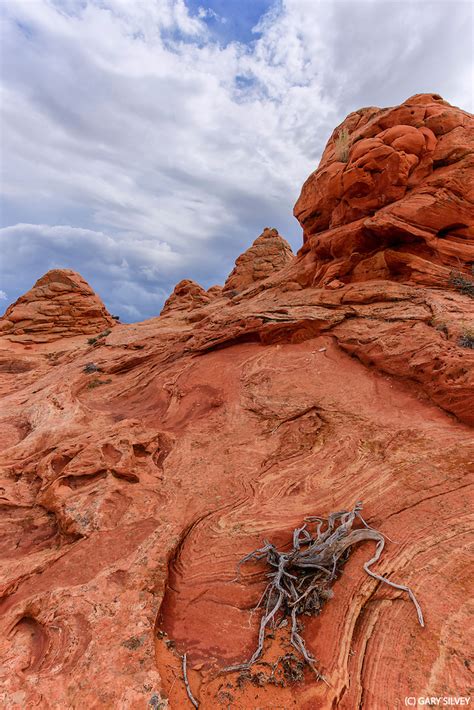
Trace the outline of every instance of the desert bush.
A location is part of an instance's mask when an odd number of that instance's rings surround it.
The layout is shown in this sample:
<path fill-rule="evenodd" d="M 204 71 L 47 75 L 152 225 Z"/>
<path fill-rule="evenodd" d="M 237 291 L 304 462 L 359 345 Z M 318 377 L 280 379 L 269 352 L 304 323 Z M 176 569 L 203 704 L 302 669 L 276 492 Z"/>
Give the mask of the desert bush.
<path fill-rule="evenodd" d="M 461 293 L 469 296 L 474 299 L 474 279 L 467 276 L 458 270 L 454 270 L 450 272 L 449 281 L 449 285 L 451 286 Z"/>
<path fill-rule="evenodd" d="M 466 348 L 474 349 L 474 329 L 470 329 L 466 328 L 461 334 L 458 341 L 459 346 Z"/>
<path fill-rule="evenodd" d="M 354 546 L 367 541 L 376 542 L 376 549 L 372 558 L 363 565 L 365 572 L 380 582 L 407 593 L 415 607 L 420 625 L 424 626 L 423 615 L 418 601 L 410 588 L 392 581 L 372 570 L 371 566 L 379 560 L 385 545 L 385 537 L 366 523 L 361 514 L 362 504 L 357 502 L 353 509 L 330 514 L 327 518 L 316 516 L 306 517 L 301 527 L 294 529 L 291 543 L 280 549 L 266 539 L 262 547 L 247 554 L 238 564 L 240 582 L 240 565 L 250 561 L 266 561 L 265 577 L 267 586 L 255 609 L 262 608 L 257 649 L 248 661 L 227 668 L 226 671 L 247 671 L 258 661 L 263 652 L 265 639 L 269 630 L 285 622 L 290 630 L 290 643 L 300 655 L 302 661 L 307 663 L 316 673 L 320 679 L 324 679 L 315 668 L 315 660 L 307 648 L 301 633 L 303 629 L 301 617 L 318 615 L 326 603 L 333 595 L 332 587 L 337 578 L 341 576 L 345 564 Z M 361 527 L 353 527 L 360 522 Z"/>
<path fill-rule="evenodd" d="M 88 339 L 87 342 L 90 345 L 95 345 L 97 344 L 99 340 L 106 338 L 111 332 L 111 331 L 112 330 L 108 329 L 95 336 Z"/>

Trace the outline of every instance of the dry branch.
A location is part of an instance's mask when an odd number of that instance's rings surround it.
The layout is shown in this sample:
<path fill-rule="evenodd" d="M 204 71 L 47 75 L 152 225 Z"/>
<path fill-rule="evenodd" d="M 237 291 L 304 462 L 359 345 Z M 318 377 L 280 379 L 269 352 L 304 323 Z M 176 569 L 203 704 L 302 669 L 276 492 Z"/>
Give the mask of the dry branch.
<path fill-rule="evenodd" d="M 183 677 L 186 690 L 188 696 L 192 704 L 195 708 L 199 708 L 199 703 L 194 697 L 192 693 L 187 675 L 187 655 L 185 652 L 182 658 L 182 663 Z"/>
<path fill-rule="evenodd" d="M 266 576 L 270 580 L 256 608 L 263 604 L 264 608 L 260 623 L 257 648 L 249 661 L 224 669 L 230 671 L 248 670 L 262 655 L 267 630 L 270 624 L 274 629 L 278 618 L 291 617 L 291 631 L 290 642 L 314 671 L 322 678 L 315 668 L 315 660 L 308 651 L 300 634 L 301 626 L 297 618 L 302 615 L 318 615 L 326 601 L 333 596 L 331 587 L 340 574 L 353 546 L 370 539 L 377 543 L 374 556 L 364 564 L 364 569 L 371 577 L 396 589 L 406 592 L 415 605 L 420 625 L 425 626 L 420 605 L 410 588 L 393 582 L 371 570 L 371 566 L 379 560 L 385 545 L 385 538 L 380 532 L 370 527 L 361 516 L 362 504 L 357 502 L 353 509 L 330 514 L 328 518 L 313 516 L 306 518 L 304 524 L 293 531 L 292 548 L 285 552 L 278 550 L 271 542 L 264 540 L 263 546 L 245 556 L 238 564 L 239 578 L 241 565 L 252 560 L 265 560 L 271 570 Z M 364 527 L 353 529 L 354 521 L 359 521 Z M 315 530 L 311 532 L 307 527 L 314 523 Z"/>

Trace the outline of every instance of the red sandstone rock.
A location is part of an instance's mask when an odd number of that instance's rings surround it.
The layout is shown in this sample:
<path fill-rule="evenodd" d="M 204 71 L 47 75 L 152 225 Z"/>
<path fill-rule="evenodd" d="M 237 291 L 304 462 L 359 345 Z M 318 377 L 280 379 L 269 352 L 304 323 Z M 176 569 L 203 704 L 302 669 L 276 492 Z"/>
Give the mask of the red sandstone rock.
<path fill-rule="evenodd" d="M 326 284 L 336 277 L 346 282 L 366 280 L 372 276 L 445 287 L 451 270 L 461 263 L 474 261 L 474 191 L 471 178 L 474 164 L 474 119 L 470 114 L 451 106 L 435 94 L 413 96 L 401 106 L 389 109 L 365 109 L 352 113 L 334 132 L 325 150 L 319 167 L 306 181 L 295 207 L 295 214 L 304 229 L 304 246 L 301 253 L 307 253 L 307 274 L 315 285 Z"/>
<path fill-rule="evenodd" d="M 208 289 L 206 293 L 210 296 L 213 297 L 218 297 L 222 295 L 222 287 L 219 285 L 214 285 Z"/>
<path fill-rule="evenodd" d="M 7 309 L 0 321 L 0 336 L 5 336 L 12 341 L 27 343 L 43 343 L 83 334 L 95 334 L 116 324 L 100 299 L 82 277 L 74 271 L 65 269 L 55 269 L 48 272 L 36 282 L 32 289 L 22 296 Z"/>
<path fill-rule="evenodd" d="M 181 280 L 175 287 L 173 292 L 165 303 L 161 313 L 163 315 L 172 311 L 187 310 L 193 310 L 209 303 L 212 299 L 213 295 L 206 291 L 197 283 L 191 280 Z"/>
<path fill-rule="evenodd" d="M 294 260 L 294 256 L 290 246 L 286 240 L 280 236 L 276 229 L 265 228 L 261 235 L 255 240 L 251 247 L 238 257 L 233 270 L 227 279 L 223 289 L 224 294 L 234 291 L 240 292 L 252 285 L 267 278 Z"/>
<path fill-rule="evenodd" d="M 0 706 L 7 708 L 137 708 L 190 706 L 182 678 L 180 654 L 188 653 L 188 680 L 203 710 L 219 708 L 296 707 L 304 709 L 395 708 L 407 696 L 456 696 L 468 694 L 468 600 L 472 575 L 467 563 L 469 527 L 466 505 L 472 483 L 474 404 L 474 350 L 468 347 L 472 309 L 465 258 L 473 240 L 466 226 L 432 237 L 453 199 L 466 223 L 469 180 L 458 182 L 449 164 L 420 179 L 424 189 L 404 187 L 403 197 L 374 213 L 308 236 L 300 255 L 259 281 L 238 281 L 241 292 L 230 301 L 215 287 L 206 292 L 191 281 L 178 284 L 162 317 L 113 329 L 104 348 L 90 347 L 83 337 L 27 345 L 0 339 L 0 491 Z M 424 610 L 426 627 L 421 629 L 410 601 L 366 575 L 361 565 L 373 555 L 373 544 L 364 542 L 351 557 L 320 616 L 304 619 L 306 641 L 328 683 L 305 671 L 304 682 L 281 687 L 220 672 L 228 664 L 248 659 L 256 645 L 259 612 L 251 613 L 266 586 L 255 565 L 236 580 L 236 561 L 267 539 L 283 545 L 305 517 L 351 507 L 363 499 L 365 520 L 388 536 L 379 571 L 413 588 Z M 346 127 L 374 126 L 371 161 L 397 153 L 424 158 L 436 139 L 450 136 L 442 154 L 460 156 L 466 148 L 463 113 L 434 98 L 419 96 L 388 112 L 372 109 L 349 116 Z M 264 660 L 272 663 L 290 650 L 283 627 L 266 643 Z M 450 250 L 456 247 L 458 282 L 443 277 L 452 267 Z M 351 217 L 350 198 L 337 220 Z M 394 234 L 406 235 L 401 244 L 393 243 Z"/>

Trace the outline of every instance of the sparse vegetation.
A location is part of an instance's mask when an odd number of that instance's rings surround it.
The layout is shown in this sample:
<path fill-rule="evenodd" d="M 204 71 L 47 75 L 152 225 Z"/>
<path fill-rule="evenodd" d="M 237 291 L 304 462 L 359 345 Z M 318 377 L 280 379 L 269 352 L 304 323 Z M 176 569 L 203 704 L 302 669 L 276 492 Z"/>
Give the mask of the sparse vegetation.
<path fill-rule="evenodd" d="M 448 327 L 446 322 L 435 317 L 430 320 L 429 324 L 437 330 L 442 332 L 446 335 L 448 335 Z"/>
<path fill-rule="evenodd" d="M 96 345 L 99 341 L 100 340 L 104 339 L 112 332 L 110 331 L 112 330 L 108 329 L 94 337 L 88 339 L 87 342 L 90 345 Z"/>
<path fill-rule="evenodd" d="M 278 658 L 273 664 L 261 661 L 259 661 L 255 664 L 266 670 L 260 670 L 253 673 L 247 669 L 240 673 L 237 679 L 236 684 L 238 688 L 242 688 L 245 684 L 250 683 L 255 686 L 262 687 L 268 684 L 280 687 L 284 687 L 301 682 L 304 678 L 304 670 L 305 666 L 304 662 L 293 653 L 288 653 Z"/>
<path fill-rule="evenodd" d="M 461 293 L 469 296 L 474 299 L 474 278 L 467 276 L 459 270 L 453 270 L 450 274 L 449 281 L 449 285 L 451 286 Z"/>
<path fill-rule="evenodd" d="M 169 707 L 167 699 L 160 698 L 159 694 L 154 693 L 149 700 L 148 705 L 153 710 L 164 710 Z"/>
<path fill-rule="evenodd" d="M 141 646 L 143 645 L 144 641 L 144 637 L 141 637 L 133 636 L 128 639 L 124 640 L 121 645 L 130 650 L 136 650 Z"/>
<path fill-rule="evenodd" d="M 350 139 L 348 130 L 344 128 L 340 130 L 340 131 L 335 141 L 335 151 L 336 159 L 342 162 L 347 163 L 349 158 L 350 144 Z"/>
<path fill-rule="evenodd" d="M 102 371 L 100 367 L 95 363 L 93 362 L 89 362 L 84 366 L 83 371 L 84 373 L 89 374 L 96 372 L 100 372 Z"/>
<path fill-rule="evenodd" d="M 87 386 L 89 389 L 93 389 L 99 386 L 107 384 L 109 384 L 113 381 L 111 379 L 103 380 L 97 379 L 99 378 L 95 378 L 89 382 Z"/>
<path fill-rule="evenodd" d="M 459 346 L 466 348 L 474 349 L 474 329 L 466 328 L 461 334 L 458 341 Z"/>

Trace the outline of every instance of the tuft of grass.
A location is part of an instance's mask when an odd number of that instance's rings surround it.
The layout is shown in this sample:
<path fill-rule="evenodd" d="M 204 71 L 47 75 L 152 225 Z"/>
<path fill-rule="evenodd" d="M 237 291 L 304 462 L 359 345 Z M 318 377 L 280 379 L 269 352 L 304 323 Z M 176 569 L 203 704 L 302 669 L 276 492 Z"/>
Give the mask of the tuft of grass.
<path fill-rule="evenodd" d="M 93 362 L 89 362 L 84 366 L 83 370 L 86 374 L 90 374 L 96 372 L 100 372 L 102 371 L 100 367 L 96 365 L 97 364 Z"/>
<path fill-rule="evenodd" d="M 461 293 L 470 297 L 474 299 L 474 279 L 467 276 L 458 270 L 453 270 L 450 274 L 448 284 Z"/>
<path fill-rule="evenodd" d="M 349 158 L 350 144 L 350 139 L 348 130 L 346 128 L 342 128 L 339 133 L 335 141 L 335 153 L 336 159 L 342 162 L 347 163 Z"/>
<path fill-rule="evenodd" d="M 458 345 L 465 348 L 474 349 L 474 329 L 465 329 L 461 334 L 458 340 Z"/>
<path fill-rule="evenodd" d="M 87 342 L 90 345 L 96 345 L 100 339 L 104 339 L 105 338 L 112 332 L 109 328 L 101 333 L 94 337 L 88 339 Z"/>
<path fill-rule="evenodd" d="M 437 330 L 442 332 L 446 335 L 448 335 L 448 327 L 446 322 L 438 319 L 439 318 L 432 318 L 429 324 Z"/>
<path fill-rule="evenodd" d="M 109 384 L 113 381 L 111 379 L 103 380 L 97 379 L 99 378 L 95 378 L 89 382 L 87 386 L 89 389 L 93 389 L 99 386 L 107 384 Z"/>

